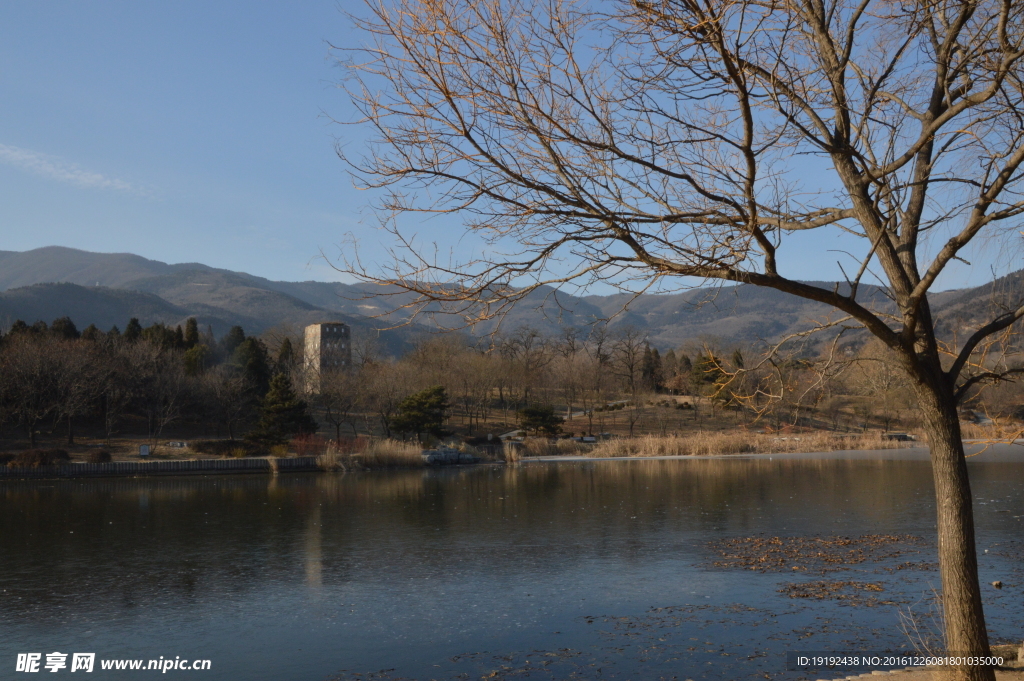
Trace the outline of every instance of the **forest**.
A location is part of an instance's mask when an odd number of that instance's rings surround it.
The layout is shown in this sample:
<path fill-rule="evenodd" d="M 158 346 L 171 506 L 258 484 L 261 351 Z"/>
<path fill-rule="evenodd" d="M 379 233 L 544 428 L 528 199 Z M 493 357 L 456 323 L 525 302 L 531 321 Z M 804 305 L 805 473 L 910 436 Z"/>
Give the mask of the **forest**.
<path fill-rule="evenodd" d="M 285 328 L 250 337 L 238 326 L 219 339 L 192 319 L 174 328 L 159 323 L 143 328 L 136 319 L 104 332 L 91 325 L 80 331 L 69 318 L 60 318 L 50 324 L 15 322 L 0 338 L 0 448 L 36 447 L 40 441 L 74 446 L 77 436 L 108 443 L 121 437 L 158 441 L 167 437 L 285 442 L 292 435 L 317 432 L 334 440 L 362 435 L 405 439 L 450 436 L 469 439 L 521 430 L 525 434 L 592 436 L 596 434 L 677 436 L 695 432 L 746 429 L 768 433 L 799 430 L 822 430 L 838 432 L 913 431 L 919 426 L 912 392 L 879 343 L 870 341 L 826 345 L 785 355 L 731 346 L 719 339 L 661 352 L 637 329 L 566 329 L 554 337 L 526 328 L 481 340 L 454 333 L 425 336 L 403 357 L 386 357 L 371 338 L 354 339 L 352 367 L 316 376 L 319 392 L 307 393 L 299 332 Z M 969 400 L 965 419 L 1011 428 L 1020 415 L 1021 394 L 1015 384 L 1003 384 Z M 436 425 L 417 425 L 416 416 L 433 390 Z"/>

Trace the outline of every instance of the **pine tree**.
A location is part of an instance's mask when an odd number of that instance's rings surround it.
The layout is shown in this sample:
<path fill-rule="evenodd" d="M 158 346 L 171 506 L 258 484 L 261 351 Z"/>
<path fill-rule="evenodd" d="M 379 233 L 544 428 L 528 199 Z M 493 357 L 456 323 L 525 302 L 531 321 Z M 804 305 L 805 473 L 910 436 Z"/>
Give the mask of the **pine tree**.
<path fill-rule="evenodd" d="M 132 343 L 136 342 L 141 338 L 143 329 L 138 319 L 133 317 L 127 325 L 122 337 L 127 342 Z"/>
<path fill-rule="evenodd" d="M 205 370 L 208 351 L 207 345 L 197 344 L 185 351 L 184 356 L 184 365 L 186 374 L 190 376 L 196 376 L 202 374 Z"/>
<path fill-rule="evenodd" d="M 278 352 L 276 363 L 278 372 L 287 372 L 291 370 L 295 360 L 295 354 L 293 346 L 290 339 L 286 337 L 282 342 Z"/>
<path fill-rule="evenodd" d="M 271 379 L 271 370 L 268 360 L 266 346 L 256 338 L 250 338 L 245 339 L 235 350 L 232 357 L 232 362 L 243 374 L 253 387 L 257 396 L 261 397 L 266 394 L 269 388 Z"/>
<path fill-rule="evenodd" d="M 184 334 L 184 343 L 186 349 L 191 349 L 200 343 L 197 321 L 194 317 L 187 318 Z"/>
<path fill-rule="evenodd" d="M 56 337 L 71 340 L 78 339 L 81 335 L 73 321 L 69 317 L 65 316 L 54 320 L 50 328 L 51 333 Z"/>
<path fill-rule="evenodd" d="M 239 326 L 233 326 L 220 342 L 223 350 L 226 356 L 231 356 L 238 347 L 245 341 L 246 337 L 243 329 Z"/>
<path fill-rule="evenodd" d="M 692 363 L 689 357 L 686 353 L 681 351 L 678 357 L 677 370 L 677 374 L 686 375 L 690 374 L 692 370 Z"/>
<path fill-rule="evenodd" d="M 409 396 L 398 405 L 397 415 L 392 422 L 392 429 L 399 432 L 421 434 L 426 433 L 438 438 L 449 433 L 444 428 L 444 423 L 450 406 L 445 388 L 441 386 L 435 386 Z"/>
<path fill-rule="evenodd" d="M 269 444 L 280 444 L 286 442 L 290 436 L 302 433 L 316 433 L 317 424 L 308 411 L 307 403 L 296 396 L 287 374 L 277 373 L 271 381 L 269 390 L 263 400 L 260 421 L 247 438 Z"/>
<path fill-rule="evenodd" d="M 91 324 L 83 330 L 81 337 L 85 340 L 94 342 L 100 340 L 103 334 L 94 324 Z"/>
<path fill-rule="evenodd" d="M 663 369 L 666 380 L 674 378 L 677 374 L 679 361 L 673 349 L 669 349 L 663 358 Z"/>
<path fill-rule="evenodd" d="M 520 425 L 524 430 L 554 436 L 561 432 L 565 419 L 555 414 L 554 407 L 549 405 L 534 405 L 523 409 L 517 412 Z"/>
<path fill-rule="evenodd" d="M 658 350 L 650 348 L 646 343 L 641 365 L 641 375 L 644 387 L 649 390 L 658 390 L 662 385 L 664 381 L 661 356 Z"/>

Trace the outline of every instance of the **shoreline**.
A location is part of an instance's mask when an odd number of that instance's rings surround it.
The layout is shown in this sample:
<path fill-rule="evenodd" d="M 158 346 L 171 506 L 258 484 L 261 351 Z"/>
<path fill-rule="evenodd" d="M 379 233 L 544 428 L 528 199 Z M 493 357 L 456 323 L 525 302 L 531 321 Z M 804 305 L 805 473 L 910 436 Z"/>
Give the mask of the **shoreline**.
<path fill-rule="evenodd" d="M 0 481 L 35 479 L 72 479 L 81 478 L 251 474 L 276 475 L 280 473 L 318 473 L 329 472 L 320 467 L 315 456 L 273 458 L 259 457 L 236 459 L 190 459 L 151 461 L 118 461 L 107 463 L 73 463 L 33 468 L 0 467 Z M 786 459 L 797 460 L 826 460 L 929 461 L 929 449 L 925 446 L 873 450 L 837 450 L 820 452 L 744 453 L 704 455 L 674 455 L 599 457 L 572 455 L 549 455 L 523 458 L 518 463 L 589 463 L 612 461 L 719 460 L 723 459 L 762 460 Z M 964 442 L 968 452 L 968 462 L 990 463 L 995 462 L 1024 462 L 1024 439 L 1011 442 L 992 443 Z M 488 465 L 517 465 L 483 461 L 475 463 L 428 464 L 422 467 L 402 467 L 401 470 L 425 470 L 442 467 Z"/>

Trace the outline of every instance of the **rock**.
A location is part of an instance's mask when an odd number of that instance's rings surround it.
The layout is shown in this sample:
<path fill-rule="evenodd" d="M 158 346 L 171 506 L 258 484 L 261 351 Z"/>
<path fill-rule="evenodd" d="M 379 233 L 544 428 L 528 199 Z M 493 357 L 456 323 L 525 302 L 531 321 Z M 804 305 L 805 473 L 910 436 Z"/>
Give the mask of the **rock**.
<path fill-rule="evenodd" d="M 993 587 L 997 589 L 1001 589 L 1003 585 L 1001 581 L 998 580 L 991 583 Z"/>
<path fill-rule="evenodd" d="M 1024 642 L 1022 642 L 1020 647 L 1019 647 L 1017 655 L 1017 659 L 1018 665 L 1024 664 Z"/>

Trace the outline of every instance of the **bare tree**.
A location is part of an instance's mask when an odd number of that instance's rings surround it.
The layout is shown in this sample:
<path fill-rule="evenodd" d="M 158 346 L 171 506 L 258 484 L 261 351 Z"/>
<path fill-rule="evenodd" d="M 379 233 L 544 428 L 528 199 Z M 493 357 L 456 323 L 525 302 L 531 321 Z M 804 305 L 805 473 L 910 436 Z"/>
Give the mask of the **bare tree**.
<path fill-rule="evenodd" d="M 54 381 L 56 393 L 56 415 L 65 420 L 67 428 L 67 445 L 74 445 L 74 426 L 76 418 L 86 413 L 94 405 L 96 398 L 102 393 L 102 359 L 93 343 L 86 341 L 72 341 L 55 339 L 49 342 L 57 354 Z"/>
<path fill-rule="evenodd" d="M 907 377 L 894 360 L 892 353 L 877 340 L 865 345 L 858 354 L 852 378 L 863 394 L 871 400 L 882 422 L 884 430 L 888 431 L 892 425 L 900 421 L 900 413 L 908 408 L 909 389 Z"/>
<path fill-rule="evenodd" d="M 374 363 L 366 365 L 360 374 L 364 407 L 367 418 L 367 428 L 372 434 L 373 430 L 370 421 L 371 413 L 378 421 L 382 432 L 388 437 L 392 436 L 391 423 L 397 412 L 399 403 L 409 394 L 408 378 L 403 372 L 401 367 L 391 363 Z"/>
<path fill-rule="evenodd" d="M 394 0 L 368 4 L 370 18 L 359 23 L 373 43 L 355 58 L 354 100 L 377 138 L 364 158 L 345 157 L 366 186 L 384 188 L 383 211 L 462 213 L 469 231 L 488 242 L 487 256 L 478 260 L 431 259 L 388 220 L 403 249 L 385 272 L 347 269 L 419 294 L 418 305 L 439 305 L 474 319 L 496 314 L 542 285 L 606 280 L 636 292 L 678 276 L 760 285 L 831 305 L 880 339 L 895 354 L 917 397 L 930 442 L 936 491 L 947 648 L 972 655 L 987 655 L 988 643 L 978 582 L 970 488 L 957 417 L 957 401 L 976 383 L 1004 376 L 971 372 L 971 357 L 982 341 L 1024 317 L 1024 306 L 1012 300 L 1006 312 L 979 324 L 943 365 L 927 293 L 972 239 L 1016 235 L 1006 222 L 1024 212 L 1020 168 L 1024 155 L 1022 4 L 1003 0 L 944 0 L 898 3 L 876 0 L 734 0 L 633 0 L 592 8 L 571 0 Z M 816 228 L 860 239 L 844 286 L 822 288 L 782 273 L 777 255 L 793 234 Z M 863 297 L 862 279 L 869 272 L 882 280 L 892 308 L 881 310 Z M 957 669 L 958 678 L 992 680 L 991 668 Z"/>
<path fill-rule="evenodd" d="M 220 365 L 212 370 L 204 373 L 199 379 L 200 387 L 207 412 L 217 423 L 225 426 L 229 439 L 234 440 L 239 427 L 252 412 L 258 403 L 254 387 L 244 374 L 237 371 L 234 367 Z"/>
<path fill-rule="evenodd" d="M 60 353 L 55 350 L 53 341 L 49 338 L 39 339 L 23 334 L 5 339 L 4 353 L 0 357 L 0 402 L 9 419 L 15 421 L 25 432 L 32 448 L 36 447 L 37 429 L 41 421 L 56 412 L 60 399 L 57 377 L 60 373 Z"/>
<path fill-rule="evenodd" d="M 319 381 L 320 390 L 315 399 L 315 403 L 321 410 L 322 417 L 335 429 L 336 442 L 341 440 L 341 427 L 347 424 L 351 427 L 353 435 L 357 435 L 355 408 L 359 401 L 360 385 L 360 379 L 349 367 L 341 370 L 328 371 L 321 374 Z"/>

